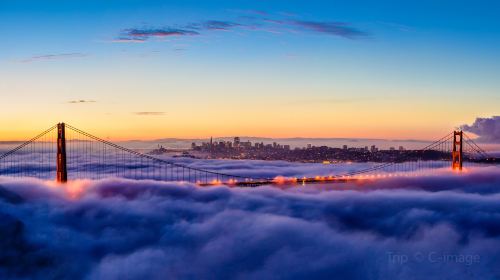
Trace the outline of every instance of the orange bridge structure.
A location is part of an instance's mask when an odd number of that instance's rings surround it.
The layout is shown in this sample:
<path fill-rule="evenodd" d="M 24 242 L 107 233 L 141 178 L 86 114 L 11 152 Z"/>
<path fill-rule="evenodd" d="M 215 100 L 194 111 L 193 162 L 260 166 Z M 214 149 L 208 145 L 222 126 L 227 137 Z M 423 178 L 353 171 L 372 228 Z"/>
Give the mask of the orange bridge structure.
<path fill-rule="evenodd" d="M 454 131 L 424 147 L 418 150 L 412 150 L 413 156 L 409 159 L 407 154 L 401 154 L 389 162 L 374 164 L 370 167 L 348 172 L 311 177 L 289 178 L 278 176 L 271 178 L 234 174 L 199 168 L 189 164 L 181 164 L 171 160 L 143 153 L 111 142 L 98 137 L 65 123 L 58 123 L 29 140 L 0 154 L 0 176 L 29 177 L 44 179 L 56 178 L 56 182 L 63 183 L 73 179 L 99 179 L 113 177 L 141 180 L 174 181 L 189 182 L 204 186 L 222 184 L 236 186 L 257 186 L 271 184 L 294 183 L 343 182 L 367 178 L 390 177 L 400 173 L 409 174 L 446 166 L 458 172 L 462 171 L 465 166 L 469 165 L 498 162 L 498 159 L 492 158 L 463 131 Z M 425 155 L 434 155 L 435 160 L 425 160 Z"/>

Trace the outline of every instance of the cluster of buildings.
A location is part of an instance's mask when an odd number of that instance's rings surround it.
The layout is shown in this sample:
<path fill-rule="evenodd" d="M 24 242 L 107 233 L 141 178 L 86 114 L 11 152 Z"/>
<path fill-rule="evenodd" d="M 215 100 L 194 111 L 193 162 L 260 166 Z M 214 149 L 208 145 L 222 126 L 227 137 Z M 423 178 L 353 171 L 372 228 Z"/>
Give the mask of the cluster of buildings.
<path fill-rule="evenodd" d="M 325 146 L 314 146 L 310 143 L 305 147 L 297 147 L 292 149 L 289 145 L 282 145 L 278 143 L 266 144 L 262 142 L 253 143 L 249 141 L 241 141 L 240 137 L 235 137 L 233 141 L 215 141 L 205 142 L 200 145 L 192 143 L 192 151 L 203 154 L 207 158 L 230 159 L 276 160 L 280 160 L 306 162 L 318 162 L 329 163 L 350 161 L 359 162 L 365 162 L 369 161 L 380 162 L 388 162 L 401 158 L 402 154 L 409 159 L 414 158 L 432 160 L 439 159 L 450 156 L 436 151 L 427 151 L 423 153 L 416 150 L 407 150 L 401 146 L 397 149 L 394 146 L 387 150 L 378 149 L 375 145 L 362 147 L 349 147 L 345 145 L 341 148 L 337 148 Z"/>
<path fill-rule="evenodd" d="M 249 149 L 271 149 L 286 150 L 290 150 L 290 145 L 281 145 L 275 142 L 272 144 L 265 144 L 262 142 L 259 143 L 257 142 L 253 144 L 249 141 L 242 142 L 240 137 L 235 137 L 233 142 L 229 141 L 215 141 L 215 143 L 211 137 L 210 142 L 203 142 L 200 147 L 195 144 L 197 143 L 192 143 L 192 149 L 195 150 L 208 151 L 208 152 L 212 151 L 232 149 L 238 151 Z"/>
<path fill-rule="evenodd" d="M 357 148 L 353 147 L 349 148 L 347 145 L 343 145 L 343 150 L 353 151 L 358 152 L 369 152 L 374 153 L 379 152 L 379 148 L 374 145 L 373 145 L 369 148 L 366 146 L 362 148 Z M 403 146 L 399 146 L 398 151 L 401 152 L 405 151 L 405 149 Z M 396 149 L 395 147 L 391 147 L 390 146 L 389 151 L 396 151 Z M 311 148 L 310 144 L 309 146 L 308 144 L 308 148 Z"/>

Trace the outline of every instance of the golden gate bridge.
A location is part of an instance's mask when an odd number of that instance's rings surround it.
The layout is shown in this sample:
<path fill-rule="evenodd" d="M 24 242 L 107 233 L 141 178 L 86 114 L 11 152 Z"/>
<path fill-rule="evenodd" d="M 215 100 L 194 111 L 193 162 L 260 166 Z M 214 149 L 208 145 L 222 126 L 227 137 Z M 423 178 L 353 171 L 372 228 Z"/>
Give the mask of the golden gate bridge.
<path fill-rule="evenodd" d="M 491 157 L 463 131 L 454 131 L 418 150 L 414 150 L 411 157 L 404 153 L 391 161 L 352 171 L 311 177 L 295 177 L 289 178 L 278 176 L 272 178 L 234 174 L 199 168 L 188 164 L 182 164 L 166 159 L 142 153 L 122 146 L 98 137 L 65 123 L 58 123 L 29 140 L 5 152 L 0 155 L 0 176 L 27 177 L 42 179 L 48 179 L 55 178 L 57 182 L 64 183 L 71 179 L 99 179 L 113 177 L 141 180 L 174 181 L 195 183 L 202 186 L 223 184 L 233 186 L 257 186 L 271 184 L 294 183 L 343 182 L 368 178 L 389 177 L 404 173 L 405 175 L 419 173 L 448 166 L 458 172 L 467 167 L 480 164 L 498 162 L 498 159 Z M 435 160 L 426 160 L 428 155 L 434 155 Z"/>

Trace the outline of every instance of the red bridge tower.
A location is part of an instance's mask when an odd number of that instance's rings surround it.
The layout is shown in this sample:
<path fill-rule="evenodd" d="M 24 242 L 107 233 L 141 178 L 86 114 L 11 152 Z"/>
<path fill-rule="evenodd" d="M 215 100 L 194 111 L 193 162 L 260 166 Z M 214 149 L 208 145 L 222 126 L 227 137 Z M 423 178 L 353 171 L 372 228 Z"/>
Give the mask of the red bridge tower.
<path fill-rule="evenodd" d="M 65 128 L 65 124 L 63 123 L 58 123 L 57 128 L 58 133 L 57 142 L 57 172 L 56 179 L 58 183 L 66 183 L 67 181 L 67 166 L 66 149 Z"/>
<path fill-rule="evenodd" d="M 463 139 L 463 132 L 461 131 L 454 131 L 453 140 L 452 161 L 452 169 L 461 171 L 462 170 L 463 162 L 463 151 L 462 147 Z"/>

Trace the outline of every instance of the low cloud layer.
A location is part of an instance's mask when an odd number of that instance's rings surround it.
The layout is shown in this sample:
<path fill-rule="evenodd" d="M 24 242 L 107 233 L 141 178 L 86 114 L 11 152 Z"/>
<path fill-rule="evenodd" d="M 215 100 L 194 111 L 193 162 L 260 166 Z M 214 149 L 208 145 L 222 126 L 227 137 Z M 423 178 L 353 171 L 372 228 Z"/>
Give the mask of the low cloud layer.
<path fill-rule="evenodd" d="M 494 116 L 490 118 L 477 118 L 472 125 L 463 125 L 462 128 L 465 131 L 473 133 L 479 136 L 478 141 L 482 142 L 491 143 L 500 143 L 500 116 Z"/>
<path fill-rule="evenodd" d="M 435 279 L 492 279 L 500 277 L 500 254 L 497 249 L 500 245 L 500 194 L 498 188 L 498 170 L 490 168 L 453 179 L 449 175 L 429 178 L 395 179 L 359 186 L 338 186 L 332 189 L 314 185 L 283 190 L 270 187 L 247 189 L 221 187 L 201 188 L 192 185 L 146 181 L 111 180 L 73 182 L 62 188 L 49 183 L 27 180 L 0 180 L 0 264 L 0 279 L 52 279 L 57 278 L 80 279 L 302 279 L 332 279 L 429 279 L 430 275 Z M 465 191 L 475 188 L 488 190 L 480 193 Z M 447 185 L 446 191 L 439 187 L 433 190 L 432 185 Z"/>
<path fill-rule="evenodd" d="M 184 173 L 179 169 L 166 171 L 167 164 L 161 164 L 139 157 L 127 154 L 108 148 L 103 151 L 102 147 L 94 145 L 91 153 L 88 142 L 76 141 L 68 134 L 68 175 L 70 179 L 81 178 L 92 179 L 117 176 L 127 178 L 156 179 L 160 176 L 182 180 Z M 200 170 L 204 170 L 242 177 L 253 178 L 298 177 L 337 176 L 375 167 L 381 163 L 322 164 L 318 163 L 306 163 L 279 161 L 249 160 L 227 160 L 195 159 L 187 157 L 173 157 L 162 155 L 153 155 L 168 163 L 172 163 Z M 55 178 L 56 152 L 53 145 L 53 149 L 43 150 L 38 149 L 33 151 L 28 147 L 15 154 L 15 158 L 8 157 L 0 161 L 0 174 L 7 176 L 26 176 L 44 179 Z M 395 176 L 395 170 L 402 175 L 409 171 L 414 171 L 418 166 L 420 174 L 437 174 L 450 172 L 450 163 L 446 161 L 431 161 L 419 164 L 401 163 L 395 166 L 377 170 L 379 174 L 392 172 Z M 209 182 L 219 177 L 212 174 L 197 175 L 198 180 L 205 180 Z M 0 147 L 0 155 L 14 148 L 17 143 Z M 475 164 L 466 162 L 465 167 L 471 167 Z M 195 176 L 191 176 L 191 180 L 195 180 Z"/>

